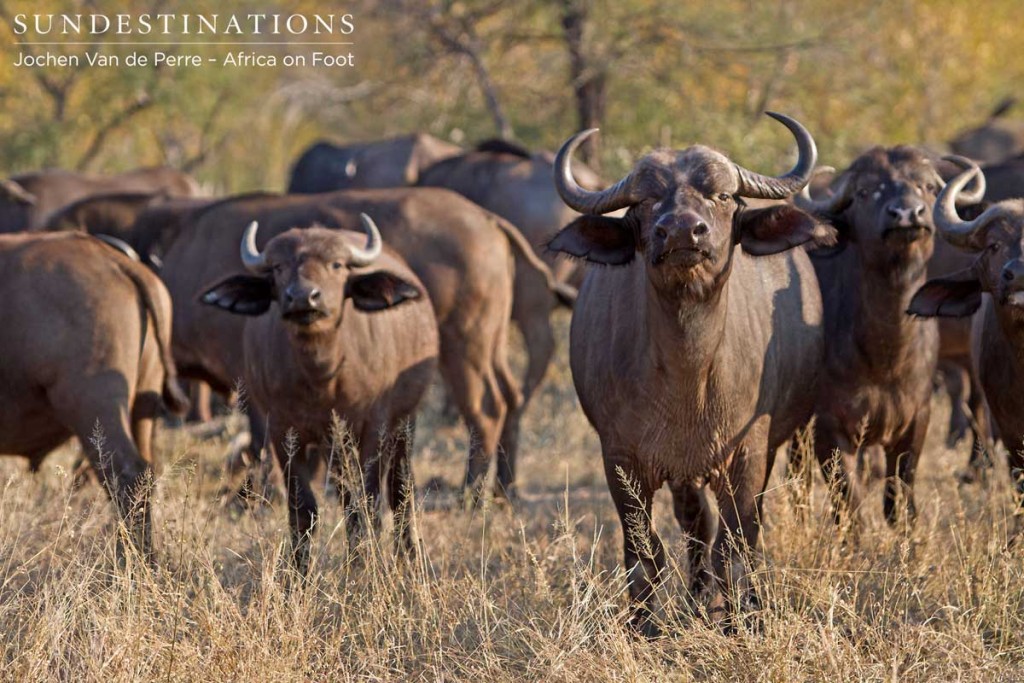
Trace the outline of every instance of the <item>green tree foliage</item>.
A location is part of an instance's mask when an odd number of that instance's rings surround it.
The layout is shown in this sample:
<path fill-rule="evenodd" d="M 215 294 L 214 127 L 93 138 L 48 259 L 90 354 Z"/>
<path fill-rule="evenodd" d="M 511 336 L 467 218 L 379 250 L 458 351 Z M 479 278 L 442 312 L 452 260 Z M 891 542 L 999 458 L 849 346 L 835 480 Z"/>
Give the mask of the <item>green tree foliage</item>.
<path fill-rule="evenodd" d="M 16 13 L 187 11 L 163 0 L 53 2 L 43 11 L 38 0 L 0 0 L 0 152 L 6 172 L 49 166 L 112 171 L 142 164 L 168 163 L 190 169 L 211 186 L 223 191 L 282 187 L 291 160 L 314 139 L 363 140 L 421 130 L 465 144 L 497 134 L 499 120 L 522 144 L 553 148 L 578 127 L 562 18 L 570 5 L 585 8 L 584 52 L 589 72 L 605 77 L 606 103 L 601 160 L 607 176 L 622 172 L 637 155 L 656 145 L 684 146 L 697 140 L 723 149 L 745 163 L 773 170 L 786 163 L 792 142 L 759 114 L 767 108 L 787 112 L 803 120 L 818 138 L 822 163 L 840 166 L 868 144 L 907 142 L 939 146 L 961 128 L 981 123 L 999 100 L 1018 91 L 1024 72 L 1017 0 L 989 0 L 982 5 L 945 0 L 899 0 L 837 4 L 820 0 L 723 0 L 681 3 L 650 0 L 361 0 L 333 5 L 297 0 L 257 3 L 240 0 L 190 3 L 187 12 L 353 13 L 356 68 L 270 68 L 207 66 L 196 69 L 17 69 L 12 64 L 22 47 L 9 22 Z M 165 49 L 222 58 L 229 47 L 178 45 Z M 109 36 L 90 49 L 122 54 L 128 49 Z M 268 53 L 310 53 L 312 48 L 294 45 L 259 49 Z M 65 52 L 83 47 L 50 47 Z"/>

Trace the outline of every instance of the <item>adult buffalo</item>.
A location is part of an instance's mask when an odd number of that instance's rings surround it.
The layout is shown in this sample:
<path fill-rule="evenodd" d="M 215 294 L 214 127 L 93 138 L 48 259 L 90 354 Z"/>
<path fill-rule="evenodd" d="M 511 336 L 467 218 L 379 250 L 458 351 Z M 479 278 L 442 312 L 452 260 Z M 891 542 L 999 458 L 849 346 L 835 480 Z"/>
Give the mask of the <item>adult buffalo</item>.
<path fill-rule="evenodd" d="M 631 624 L 649 637 L 658 633 L 655 589 L 665 574 L 664 549 L 650 523 L 652 493 L 666 481 L 673 493 L 675 516 L 687 537 L 693 591 L 709 593 L 712 614 L 723 617 L 727 600 L 738 597 L 737 609 L 751 609 L 759 603 L 742 550 L 758 545 L 763 494 L 776 450 L 810 417 L 822 362 L 822 309 L 814 270 L 800 244 L 831 239 L 831 229 L 790 205 L 747 210 L 742 198 L 786 198 L 807 184 L 817 154 L 812 136 L 794 119 L 771 113 L 795 135 L 800 153 L 796 167 L 780 178 L 767 177 L 745 169 L 718 152 L 698 145 L 682 151 L 658 150 L 644 157 L 630 174 L 605 191 L 587 192 L 576 183 L 570 169 L 571 154 L 593 131 L 582 132 L 565 143 L 556 160 L 556 185 L 565 202 L 583 215 L 552 239 L 550 248 L 606 267 L 588 270 L 574 311 L 571 333 L 571 368 L 581 405 L 600 438 L 607 481 L 623 527 L 625 560 L 634 610 Z M 718 516 L 713 518 L 707 495 L 708 485 L 717 494 Z M 600 215 L 628 207 L 623 219 Z"/>
<path fill-rule="evenodd" d="M 198 193 L 198 187 L 191 177 L 174 169 L 160 167 L 137 169 L 119 174 L 106 176 L 92 175 L 62 170 L 47 170 L 17 175 L 0 183 L 0 232 L 10 232 L 42 229 L 53 214 L 64 206 L 83 198 L 96 195 L 122 193 L 162 193 L 168 196 L 192 196 Z"/>
<path fill-rule="evenodd" d="M 980 168 L 968 162 L 967 169 L 944 188 L 935 205 L 936 224 L 943 238 L 957 248 L 978 256 L 970 267 L 946 277 L 929 281 L 914 295 L 907 312 L 921 316 L 969 316 L 977 312 L 973 325 L 971 355 L 981 385 L 989 402 L 993 419 L 1006 446 L 1011 478 L 1015 482 L 1018 495 L 1024 494 L 1024 397 L 1020 389 L 1024 376 L 1024 227 L 1024 200 L 1008 200 L 995 204 L 971 221 L 962 221 L 955 208 L 971 178 L 981 177 Z M 1021 528 L 1019 515 L 1017 529 Z"/>
<path fill-rule="evenodd" d="M 930 399 L 938 360 L 939 338 L 935 321 L 917 321 L 904 313 L 912 295 L 927 278 L 927 265 L 934 247 L 931 203 L 943 182 L 931 159 L 916 147 L 900 146 L 889 148 L 876 147 L 864 153 L 840 176 L 834 196 L 818 202 L 799 197 L 797 204 L 832 223 L 839 231 L 840 247 L 812 254 L 825 308 L 826 352 L 825 374 L 815 406 L 815 453 L 825 475 L 838 495 L 835 510 L 837 516 L 842 503 L 859 516 L 862 494 L 860 481 L 855 475 L 859 452 L 877 445 L 885 450 L 886 482 L 883 498 L 884 513 L 891 524 L 898 518 L 897 495 L 901 488 L 908 516 L 915 515 L 913 484 L 930 417 Z M 980 191 L 971 200 L 980 201 Z"/>
<path fill-rule="evenodd" d="M 329 463 L 341 481 L 349 463 L 337 444 L 334 421 L 339 416 L 358 445 L 359 484 L 351 488 L 365 494 L 374 521 L 384 478 L 402 549 L 411 554 L 415 549 L 412 501 L 411 451 L 416 409 L 431 380 L 438 356 L 438 332 L 430 302 L 421 283 L 397 254 L 383 248 L 381 236 L 373 221 L 364 214 L 362 220 L 367 233 L 366 246 L 359 245 L 359 236 L 346 230 L 291 229 L 271 239 L 262 253 L 256 247 L 257 222 L 251 223 L 241 239 L 241 259 L 250 275 L 234 275 L 212 286 L 202 296 L 202 302 L 238 314 L 255 317 L 245 325 L 243 343 L 246 384 L 254 401 L 269 423 L 269 431 L 287 487 L 295 567 L 303 574 L 308 571 L 310 538 L 316 521 L 317 503 L 310 483 L 322 458 L 311 454 L 308 447 L 317 447 L 317 456 L 332 452 Z M 354 540 L 360 526 L 356 495 L 347 488 L 344 494 L 350 540 Z"/>
<path fill-rule="evenodd" d="M 148 491 L 154 421 L 163 405 L 177 412 L 188 404 L 176 381 L 176 370 L 170 354 L 170 296 L 157 278 L 144 267 L 92 237 L 74 234 L 0 235 L 0 297 L 4 302 L 4 325 L 0 327 L 0 434 L 0 453 L 25 456 L 35 470 L 49 452 L 73 436 L 77 436 L 93 468 L 107 488 L 139 551 L 148 558 L 152 555 Z"/>
<path fill-rule="evenodd" d="M 424 133 L 416 133 L 385 140 L 341 146 L 323 141 L 315 143 L 299 157 L 292 169 L 288 189 L 288 193 L 321 193 L 344 189 L 361 189 L 399 187 L 416 184 L 423 170 L 440 160 L 461 153 L 461 148 Z"/>
<path fill-rule="evenodd" d="M 452 192 L 431 187 L 282 196 L 260 195 L 228 199 L 197 213 L 167 253 L 161 273 L 175 301 L 174 350 L 183 374 L 210 381 L 215 387 L 228 391 L 244 373 L 238 348 L 243 321 L 199 304 L 195 299 L 197 283 L 207 283 L 227 273 L 237 262 L 237 245 L 245 225 L 258 220 L 261 239 L 268 239 L 292 227 L 318 224 L 347 230 L 358 226 L 360 212 L 375 216 L 388 244 L 403 257 L 428 291 L 440 332 L 439 369 L 471 433 L 469 462 L 465 481 L 467 495 L 474 500 L 479 496 L 491 459 L 499 460 L 495 493 L 502 494 L 511 486 L 514 471 L 505 449 L 498 449 L 508 414 L 519 410 L 521 397 L 507 362 L 508 327 L 512 302 L 513 253 L 500 219 Z M 262 444 L 261 419 L 251 420 L 254 445 Z"/>
<path fill-rule="evenodd" d="M 1024 153 L 1024 121 L 1005 118 L 1006 114 L 1016 103 L 1016 98 L 1007 98 L 998 104 L 984 124 L 961 132 L 950 143 L 950 148 L 955 154 L 971 158 L 983 164 L 997 164 L 1013 156 Z"/>
<path fill-rule="evenodd" d="M 554 155 L 547 151 L 533 152 L 499 139 L 480 143 L 475 150 L 439 161 L 421 173 L 418 185 L 443 187 L 456 191 L 488 210 L 510 221 L 534 247 L 542 244 L 580 215 L 561 200 L 552 182 Z M 540 255 L 548 264 L 558 281 L 580 285 L 583 271 L 577 262 L 544 250 Z M 585 188 L 596 189 L 600 182 L 598 176 L 583 164 L 576 164 L 574 172 L 578 182 Z"/>

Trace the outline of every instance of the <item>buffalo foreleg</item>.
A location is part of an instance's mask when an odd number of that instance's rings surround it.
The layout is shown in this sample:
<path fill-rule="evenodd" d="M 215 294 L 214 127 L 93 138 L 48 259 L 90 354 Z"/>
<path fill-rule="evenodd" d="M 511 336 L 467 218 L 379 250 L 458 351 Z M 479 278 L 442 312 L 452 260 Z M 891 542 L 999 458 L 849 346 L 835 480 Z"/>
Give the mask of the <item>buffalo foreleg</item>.
<path fill-rule="evenodd" d="M 883 496 L 883 509 L 887 521 L 891 526 L 899 520 L 899 512 L 897 507 L 898 497 L 902 497 L 908 520 L 912 522 L 916 516 L 916 508 L 913 491 L 917 463 L 925 441 L 930 415 L 930 406 L 926 403 L 918 412 L 914 419 L 900 438 L 886 448 L 886 481 Z"/>
<path fill-rule="evenodd" d="M 652 487 L 636 466 L 635 458 L 626 454 L 606 454 L 604 461 L 607 482 L 622 525 L 624 537 L 624 560 L 633 612 L 629 623 L 632 628 L 647 638 L 659 637 L 661 630 L 656 622 L 663 617 L 655 592 L 662 580 L 666 564 L 664 548 L 651 523 Z"/>

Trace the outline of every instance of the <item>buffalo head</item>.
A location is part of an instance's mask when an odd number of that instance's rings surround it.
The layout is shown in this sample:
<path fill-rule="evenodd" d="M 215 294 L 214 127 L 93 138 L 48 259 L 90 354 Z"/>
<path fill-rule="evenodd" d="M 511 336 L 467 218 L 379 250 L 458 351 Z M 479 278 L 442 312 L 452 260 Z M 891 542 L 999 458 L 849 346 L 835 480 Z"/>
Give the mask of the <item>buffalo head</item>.
<path fill-rule="evenodd" d="M 909 264 L 924 267 L 934 248 L 933 238 L 935 229 L 932 213 L 932 205 L 944 182 L 930 159 L 919 149 L 909 146 L 897 146 L 890 148 L 876 147 L 864 153 L 837 179 L 835 192 L 827 200 L 813 201 L 805 191 L 795 200 L 799 206 L 828 220 L 838 229 L 841 236 L 856 244 L 864 257 L 864 262 L 872 267 L 903 269 Z M 959 199 L 963 203 L 975 203 L 981 200 L 985 187 L 977 184 L 970 193 L 966 193 Z"/>
<path fill-rule="evenodd" d="M 797 193 L 807 182 L 816 160 L 816 148 L 812 136 L 796 120 L 777 114 L 768 114 L 786 126 L 796 138 L 800 154 L 794 169 L 780 177 L 767 177 L 738 166 L 721 153 L 699 144 L 681 151 L 657 150 L 642 158 L 633 171 L 609 189 L 597 192 L 586 191 L 576 183 L 570 167 L 572 153 L 594 130 L 581 132 L 564 143 L 555 161 L 555 183 L 566 204 L 584 215 L 563 229 L 549 242 L 547 247 L 600 265 L 625 265 L 641 254 L 652 282 L 659 290 L 671 291 L 692 299 L 702 299 L 712 294 L 728 275 L 736 243 L 753 256 L 774 254 L 812 240 L 829 240 L 832 231 L 798 209 L 782 204 L 761 209 L 747 209 L 742 198 L 781 199 Z M 624 218 L 605 217 L 601 214 L 629 207 Z"/>
<path fill-rule="evenodd" d="M 340 326 L 345 298 L 351 298 L 356 308 L 365 311 L 378 311 L 421 296 L 419 287 L 392 273 L 382 270 L 364 271 L 380 256 L 383 246 L 379 230 L 370 218 L 364 214 L 360 216 L 367 235 L 366 247 L 353 247 L 341 232 L 320 227 L 288 230 L 269 241 L 262 253 L 256 247 L 257 222 L 250 224 L 242 237 L 241 260 L 252 275 L 234 275 L 209 288 L 201 297 L 202 303 L 244 315 L 262 315 L 276 300 L 285 323 L 308 332 L 326 331 Z"/>
<path fill-rule="evenodd" d="M 1016 318 L 1024 320 L 1024 199 L 1008 200 L 995 204 L 970 221 L 962 220 L 956 211 L 957 199 L 970 181 L 977 178 L 984 184 L 982 172 L 974 163 L 959 157 L 947 157 L 967 168 L 943 189 L 935 205 L 935 222 L 941 236 L 959 249 L 980 255 L 970 268 L 950 276 L 929 281 L 914 296 L 908 312 L 918 315 L 958 317 L 973 314 L 981 306 L 981 292 L 989 292 L 1001 308 Z"/>

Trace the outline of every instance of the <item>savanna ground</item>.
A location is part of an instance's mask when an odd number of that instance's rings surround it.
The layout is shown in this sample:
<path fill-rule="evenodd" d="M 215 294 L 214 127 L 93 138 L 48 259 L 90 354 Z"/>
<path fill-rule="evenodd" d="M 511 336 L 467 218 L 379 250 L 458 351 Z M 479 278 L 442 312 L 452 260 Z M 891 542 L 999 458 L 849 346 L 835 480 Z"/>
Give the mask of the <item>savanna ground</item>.
<path fill-rule="evenodd" d="M 112 508 L 96 485 L 72 494 L 69 473 L 74 446 L 56 452 L 36 476 L 17 458 L 0 463 L 0 633 L 4 634 L 2 680 L 181 680 L 571 680 L 809 680 L 1024 681 L 1024 547 L 1005 548 L 1013 508 L 1006 474 L 1000 466 L 987 484 L 959 488 L 953 473 L 966 462 L 967 445 L 951 451 L 942 445 L 948 404 L 938 398 L 928 448 L 923 457 L 916 489 L 920 516 L 914 529 L 892 530 L 882 521 L 879 486 L 872 488 L 867 527 L 857 541 L 844 538 L 829 520 L 825 486 L 816 473 L 810 514 L 799 515 L 780 461 L 766 496 L 765 556 L 756 577 L 766 607 L 760 615 L 761 630 L 727 636 L 686 610 L 682 574 L 684 546 L 666 494 L 656 500 L 655 521 L 667 547 L 672 575 L 664 593 L 679 609 L 662 641 L 642 642 L 622 628 L 627 607 L 619 524 L 604 481 L 597 439 L 575 403 L 564 342 L 551 375 L 525 420 L 521 472 L 524 500 L 515 511 L 499 506 L 470 514 L 440 508 L 448 492 L 422 489 L 435 476 L 453 484 L 462 476 L 466 441 L 462 428 L 446 426 L 439 413 L 440 391 L 433 392 L 419 424 L 415 465 L 419 531 L 425 552 L 414 566 L 395 560 L 389 534 L 364 539 L 358 553 L 349 554 L 338 504 L 321 496 L 323 516 L 308 584 L 288 580 L 285 505 L 232 516 L 219 505 L 226 438 L 198 441 L 181 430 L 162 429 L 157 451 L 161 466 L 155 502 L 156 571 L 134 564 L 119 572 L 113 559 Z M 559 316 L 559 331 L 566 340 L 568 315 Z"/>

